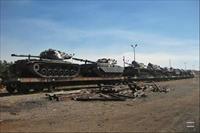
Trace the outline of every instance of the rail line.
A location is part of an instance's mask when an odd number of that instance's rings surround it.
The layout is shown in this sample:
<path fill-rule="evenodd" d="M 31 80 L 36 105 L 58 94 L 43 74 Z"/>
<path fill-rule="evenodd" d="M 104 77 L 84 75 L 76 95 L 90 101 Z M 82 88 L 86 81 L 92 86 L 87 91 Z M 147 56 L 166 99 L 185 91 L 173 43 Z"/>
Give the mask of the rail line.
<path fill-rule="evenodd" d="M 177 77 L 173 76 L 175 77 L 158 77 L 160 78 L 154 77 L 147 77 L 149 78 L 141 77 L 98 77 L 85 77 L 67 78 L 63 79 L 49 78 L 12 78 L 3 82 L 3 85 L 5 85 L 8 92 L 11 93 L 19 92 L 20 93 L 28 93 L 30 89 L 37 91 L 42 91 L 46 88 L 50 91 L 54 90 L 57 87 L 68 86 L 87 85 L 109 84 L 126 83 L 137 81 L 159 81 L 176 80 L 189 78 L 193 78 L 187 76 Z"/>

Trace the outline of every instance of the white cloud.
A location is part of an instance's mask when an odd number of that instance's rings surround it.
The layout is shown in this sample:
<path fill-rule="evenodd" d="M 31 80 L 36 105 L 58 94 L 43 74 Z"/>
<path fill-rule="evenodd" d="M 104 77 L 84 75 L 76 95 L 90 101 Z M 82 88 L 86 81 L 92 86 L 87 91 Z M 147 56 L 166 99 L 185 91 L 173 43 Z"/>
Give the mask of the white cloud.
<path fill-rule="evenodd" d="M 172 67 L 177 68 L 184 68 L 184 62 L 188 63 L 187 64 L 187 68 L 190 69 L 194 69 L 194 66 L 192 65 L 195 65 L 195 69 L 199 69 L 199 64 L 198 66 L 199 61 L 197 57 L 196 56 L 188 55 L 182 56 L 184 55 L 175 55 L 164 53 L 147 53 L 145 54 L 140 53 L 136 54 L 136 61 L 142 63 L 143 63 L 146 65 L 150 62 L 154 64 L 161 65 L 159 66 L 165 67 L 169 67 L 169 60 L 171 60 Z M 96 54 L 82 53 L 81 56 L 83 59 L 87 59 L 90 60 L 95 61 L 100 58 L 112 58 L 117 60 L 119 65 L 123 66 L 123 56 L 125 57 L 127 62 L 131 63 L 133 60 L 133 53 L 129 52 L 125 52 L 127 53 L 117 54 L 111 54 L 107 53 L 103 54 Z M 81 63 L 79 62 L 73 61 L 75 62 L 73 63 Z"/>
<path fill-rule="evenodd" d="M 33 53 L 39 53 L 39 49 L 45 48 L 47 49 L 56 44 L 54 48 L 65 51 L 70 49 L 69 47 L 74 43 L 76 48 L 75 50 L 77 57 L 93 60 L 104 57 L 113 58 L 117 59 L 119 64 L 124 65 L 122 60 L 123 56 L 127 57 L 129 60 L 133 59 L 133 53 L 127 52 L 132 50 L 124 47 L 129 47 L 130 43 L 142 43 L 140 47 L 142 52 L 137 52 L 136 56 L 136 60 L 143 63 L 147 64 L 150 62 L 163 66 L 169 66 L 169 60 L 170 58 L 173 66 L 179 68 L 183 66 L 183 62 L 188 62 L 188 66 L 195 64 L 197 69 L 199 65 L 199 58 L 198 56 L 199 52 L 198 48 L 199 42 L 198 40 L 173 38 L 174 37 L 167 37 L 160 35 L 149 33 L 144 33 L 139 31 L 135 31 L 118 29 L 94 29 L 96 30 L 69 27 L 49 20 L 35 19 L 24 19 L 20 21 L 27 26 L 32 28 L 31 32 L 34 39 L 34 34 L 40 37 L 41 36 L 46 39 L 37 41 L 33 40 L 26 40 L 30 42 L 22 41 L 22 40 L 27 38 L 20 38 L 16 40 L 12 41 L 14 39 L 7 37 L 7 42 L 2 42 L 1 45 L 5 45 L 7 49 L 1 49 L 5 55 L 2 55 L 3 59 L 10 59 L 10 51 L 17 48 L 12 45 L 24 44 L 20 46 L 26 46 L 25 44 L 29 44 L 35 47 L 31 47 Z M 148 52 L 150 48 L 156 49 L 154 53 Z M 30 54 L 26 51 L 20 51 L 20 47 L 17 50 L 18 52 Z M 101 48 L 101 52 L 98 52 Z M 68 52 L 74 52 L 73 50 Z M 99 48 L 100 44 L 102 46 Z M 105 50 L 107 52 L 102 52 Z M 124 44 L 125 46 L 121 45 Z"/>
<path fill-rule="evenodd" d="M 42 32 L 48 32 L 49 35 L 47 36 L 56 37 L 55 39 L 59 37 L 59 39 L 63 39 L 67 40 L 67 39 L 71 40 L 75 40 L 85 38 L 89 40 L 87 41 L 95 42 L 94 38 L 98 40 L 106 39 L 110 42 L 108 43 L 113 43 L 113 45 L 118 45 L 124 42 L 130 42 L 134 41 L 143 43 L 144 45 L 161 46 L 179 46 L 194 45 L 198 45 L 198 40 L 180 38 L 168 37 L 161 35 L 157 34 L 138 31 L 133 30 L 115 29 L 117 28 L 105 29 L 88 29 L 71 27 L 51 20 L 39 19 L 22 19 L 19 21 L 25 24 L 23 25 L 27 25 L 34 28 L 33 33 L 35 29 L 36 30 L 40 30 Z M 111 42 L 108 40 L 112 40 L 114 42 Z"/>

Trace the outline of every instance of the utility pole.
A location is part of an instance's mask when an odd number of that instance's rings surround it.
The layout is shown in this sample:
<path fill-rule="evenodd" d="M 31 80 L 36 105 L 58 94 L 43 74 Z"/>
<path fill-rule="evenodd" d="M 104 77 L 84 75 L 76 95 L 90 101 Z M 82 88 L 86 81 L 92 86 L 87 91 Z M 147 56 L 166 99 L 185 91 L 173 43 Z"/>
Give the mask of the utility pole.
<path fill-rule="evenodd" d="M 171 59 L 169 59 L 169 68 L 173 67 L 171 65 Z"/>
<path fill-rule="evenodd" d="M 184 62 L 184 65 L 186 71 L 186 62 Z"/>
<path fill-rule="evenodd" d="M 125 56 L 123 56 L 123 63 L 125 69 Z"/>
<path fill-rule="evenodd" d="M 137 46 L 137 44 L 133 45 L 130 46 L 133 48 L 134 56 L 134 62 L 135 60 L 135 49 Z"/>

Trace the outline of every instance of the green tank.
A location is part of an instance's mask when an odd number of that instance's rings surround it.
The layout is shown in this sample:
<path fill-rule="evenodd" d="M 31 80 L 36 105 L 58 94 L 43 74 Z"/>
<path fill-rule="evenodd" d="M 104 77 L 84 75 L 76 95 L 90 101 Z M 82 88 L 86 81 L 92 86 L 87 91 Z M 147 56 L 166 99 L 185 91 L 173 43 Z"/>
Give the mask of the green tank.
<path fill-rule="evenodd" d="M 80 75 L 84 77 L 118 77 L 122 76 L 124 69 L 123 67 L 117 65 L 117 61 L 113 59 L 104 58 L 100 59 L 99 58 L 96 62 L 88 60 L 81 59 L 75 58 L 72 59 L 86 63 L 81 65 Z"/>
<path fill-rule="evenodd" d="M 130 64 L 125 62 L 125 64 L 129 65 L 127 67 L 126 65 L 124 72 L 124 76 L 132 77 L 136 77 L 145 78 L 153 76 L 152 71 L 148 69 L 147 68 L 143 63 L 139 63 L 135 61 L 131 61 L 133 62 Z"/>
<path fill-rule="evenodd" d="M 69 61 L 69 60 L 73 58 L 71 57 L 74 56 L 57 50 L 49 49 L 42 52 L 41 52 L 39 56 L 25 55 L 19 55 L 13 54 L 10 56 L 21 57 L 28 57 L 28 59 L 17 60 L 10 68 L 11 71 L 18 77 L 33 77 L 52 78 L 63 78 L 74 77 L 79 75 L 80 67 L 78 64 L 74 64 Z"/>

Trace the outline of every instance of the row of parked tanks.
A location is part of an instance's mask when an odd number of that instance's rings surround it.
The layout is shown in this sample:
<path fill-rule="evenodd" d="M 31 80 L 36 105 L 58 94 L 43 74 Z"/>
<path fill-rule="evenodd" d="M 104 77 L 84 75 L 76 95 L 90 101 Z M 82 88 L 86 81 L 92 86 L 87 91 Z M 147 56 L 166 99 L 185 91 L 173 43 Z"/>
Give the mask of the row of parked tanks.
<path fill-rule="evenodd" d="M 139 62 L 134 61 L 130 64 L 125 62 L 126 67 L 122 67 L 118 65 L 116 60 L 114 59 L 103 58 L 96 61 L 91 61 L 86 59 L 74 58 L 73 55 L 67 54 L 57 50 L 49 49 L 41 52 L 39 56 L 25 55 L 20 55 L 12 54 L 12 56 L 19 57 L 26 57 L 29 59 L 25 59 L 17 60 L 10 68 L 10 73 L 15 77 L 30 77 L 53 78 L 62 78 L 85 77 L 119 77 L 124 76 L 136 78 L 147 78 L 152 77 L 161 78 L 166 77 L 164 78 L 179 77 L 194 77 L 193 71 L 189 70 L 178 69 L 170 68 L 166 68 L 168 67 L 163 68 L 157 65 L 154 65 L 150 63 L 146 66 L 142 63 L 137 63 Z M 72 60 L 79 61 L 83 63 L 81 64 L 72 63 Z"/>
<path fill-rule="evenodd" d="M 56 78 L 58 79 L 78 77 L 119 77 L 123 76 L 137 78 L 147 78 L 152 77 L 161 78 L 166 77 L 164 78 L 179 77 L 194 77 L 194 73 L 190 70 L 177 69 L 171 68 L 166 68 L 168 67 L 163 68 L 157 65 L 154 65 L 150 63 L 146 66 L 142 63 L 137 63 L 139 62 L 134 61 L 130 64 L 125 62 L 126 67 L 122 67 L 118 65 L 116 60 L 114 59 L 103 58 L 96 61 L 93 61 L 85 59 L 75 58 L 73 54 L 69 54 L 62 52 L 58 50 L 49 49 L 41 52 L 39 56 L 25 55 L 20 55 L 12 54 L 12 56 L 19 57 L 26 57 L 26 59 L 17 60 L 10 68 L 11 73 L 16 77 L 29 77 L 52 78 Z M 82 64 L 74 63 L 73 64 L 73 60 L 77 61 L 82 62 Z"/>

